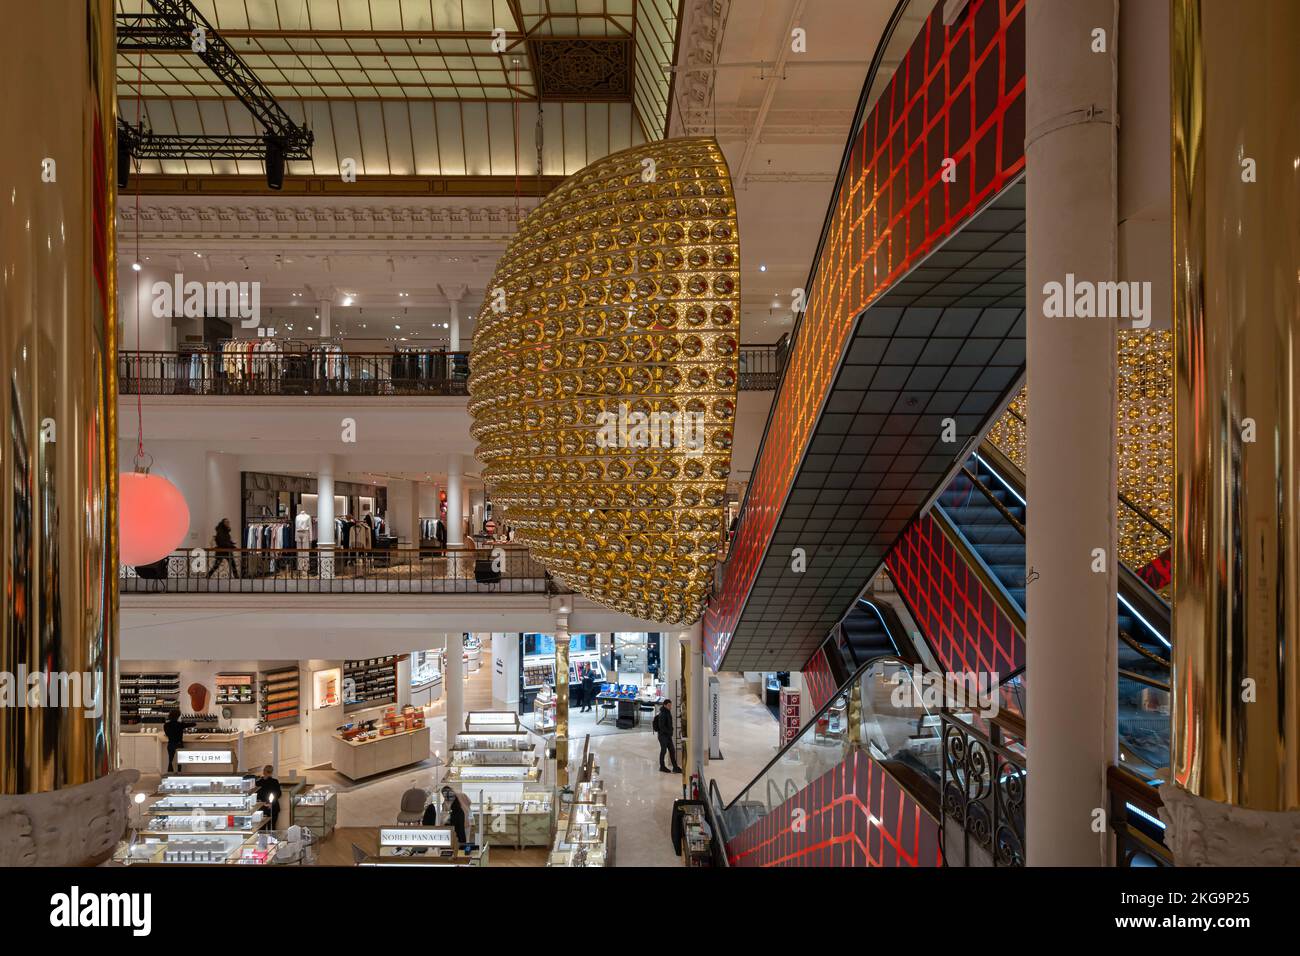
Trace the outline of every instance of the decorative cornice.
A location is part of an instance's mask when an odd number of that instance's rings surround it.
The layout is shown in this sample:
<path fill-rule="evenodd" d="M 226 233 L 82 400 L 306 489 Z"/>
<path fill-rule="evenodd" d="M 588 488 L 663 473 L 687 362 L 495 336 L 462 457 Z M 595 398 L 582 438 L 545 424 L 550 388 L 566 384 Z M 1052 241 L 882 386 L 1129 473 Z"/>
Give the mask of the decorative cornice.
<path fill-rule="evenodd" d="M 458 176 L 382 175 L 361 175 L 354 184 L 343 182 L 339 176 L 285 176 L 282 191 L 269 190 L 264 175 L 133 174 L 121 195 L 134 195 L 137 191 L 146 196 L 169 195 L 216 196 L 314 196 L 343 199 L 366 197 L 455 197 L 511 198 L 516 194 L 531 197 L 546 195 L 564 180 L 563 176 L 511 176 L 471 175 Z"/>
<path fill-rule="evenodd" d="M 535 200 L 522 201 L 517 212 L 513 200 L 490 199 L 470 204 L 456 199 L 413 199 L 399 203 L 384 200 L 277 197 L 238 199 L 171 198 L 151 197 L 139 199 L 138 214 L 135 197 L 124 195 L 118 201 L 119 235 L 133 234 L 138 217 L 142 240 L 214 239 L 338 240 L 342 239 L 419 240 L 455 239 L 505 241 L 514 235 L 519 220 L 535 205 Z"/>

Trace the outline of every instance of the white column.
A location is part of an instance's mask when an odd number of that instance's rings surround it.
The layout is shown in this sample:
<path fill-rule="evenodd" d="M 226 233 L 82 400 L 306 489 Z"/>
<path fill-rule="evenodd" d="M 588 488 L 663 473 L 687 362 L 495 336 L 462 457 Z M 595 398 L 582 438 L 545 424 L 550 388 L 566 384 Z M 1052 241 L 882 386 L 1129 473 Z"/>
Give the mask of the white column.
<path fill-rule="evenodd" d="M 334 577 L 334 558 L 324 552 L 333 549 L 335 542 L 334 483 L 335 457 L 330 454 L 322 454 L 320 458 L 317 471 L 317 544 L 322 549 L 319 558 L 320 578 L 330 578 Z"/>
<path fill-rule="evenodd" d="M 454 352 L 460 351 L 460 326 L 459 303 L 458 299 L 449 301 L 449 351 Z"/>
<path fill-rule="evenodd" d="M 683 767 L 687 784 L 691 774 L 702 770 L 707 752 L 705 745 L 707 727 L 704 664 L 702 650 L 702 630 L 701 623 L 697 622 L 682 634 L 682 640 L 689 645 L 689 669 L 686 696 L 688 701 L 687 716 L 687 738 L 686 761 Z"/>
<path fill-rule="evenodd" d="M 320 338 L 328 338 L 331 334 L 331 317 L 332 301 L 329 299 L 321 299 L 318 304 L 318 330 Z"/>
<path fill-rule="evenodd" d="M 420 535 L 420 482 L 412 480 L 409 484 L 409 491 L 410 497 L 408 514 L 406 518 L 411 546 L 418 548 Z"/>
<path fill-rule="evenodd" d="M 1046 283 L 1116 280 L 1117 244 L 1114 172 L 1114 5 L 1108 0 L 1030 3 L 1027 7 L 1027 215 L 1027 355 L 1029 392 L 1027 566 L 1034 574 L 1027 601 L 1027 723 L 1029 728 L 1026 807 L 1026 855 L 1030 865 L 1102 866 L 1108 861 L 1109 834 L 1097 829 L 1097 811 L 1108 808 L 1106 770 L 1116 757 L 1116 476 L 1114 463 L 1116 318 L 1062 318 L 1045 316 Z M 1090 38 L 1099 26 L 1107 32 L 1108 54 L 1093 53 Z"/>
<path fill-rule="evenodd" d="M 569 628 L 568 606 L 564 605 L 557 611 L 554 637 L 555 647 L 556 742 L 557 782 L 562 786 L 568 783 L 569 743 L 569 656 L 570 633 Z"/>
<path fill-rule="evenodd" d="M 462 731 L 464 726 L 464 699 L 463 656 L 464 644 L 462 632 L 446 634 L 446 655 L 444 677 L 444 683 L 446 694 L 446 762 L 450 762 L 452 749 L 458 733 Z"/>
<path fill-rule="evenodd" d="M 447 547 L 458 547 L 464 544 L 463 525 L 462 460 L 461 453 L 451 453 L 448 459 L 447 496 Z"/>

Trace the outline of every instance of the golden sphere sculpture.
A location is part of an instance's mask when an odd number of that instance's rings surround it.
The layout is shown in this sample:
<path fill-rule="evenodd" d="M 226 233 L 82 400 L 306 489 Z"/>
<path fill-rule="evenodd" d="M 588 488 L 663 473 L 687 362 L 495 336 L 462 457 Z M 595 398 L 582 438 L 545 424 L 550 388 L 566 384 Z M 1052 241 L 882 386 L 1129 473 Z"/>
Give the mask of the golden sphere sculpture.
<path fill-rule="evenodd" d="M 566 179 L 521 224 L 488 286 L 472 345 L 469 407 L 477 457 L 496 506 L 532 555 L 558 580 L 602 605 L 662 624 L 692 623 L 700 617 L 726 532 L 725 506 L 736 410 L 739 339 L 739 252 L 735 201 L 725 157 L 712 138 L 684 138 L 646 144 L 610 155 Z"/>

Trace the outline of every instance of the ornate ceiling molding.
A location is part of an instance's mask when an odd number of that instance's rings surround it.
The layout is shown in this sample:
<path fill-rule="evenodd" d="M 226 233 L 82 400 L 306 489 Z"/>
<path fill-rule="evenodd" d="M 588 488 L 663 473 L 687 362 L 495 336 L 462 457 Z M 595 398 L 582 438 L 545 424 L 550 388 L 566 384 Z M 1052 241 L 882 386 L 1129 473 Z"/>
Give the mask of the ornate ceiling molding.
<path fill-rule="evenodd" d="M 435 240 L 439 239 L 507 241 L 516 233 L 518 220 L 536 204 L 534 200 L 521 202 L 517 217 L 513 199 L 473 204 L 455 200 L 413 200 L 408 202 L 312 199 L 191 200 L 151 197 L 141 199 L 138 214 L 141 239 L 148 241 L 183 239 L 320 240 Z M 137 214 L 134 196 L 121 196 L 118 203 L 119 237 L 134 236 Z"/>

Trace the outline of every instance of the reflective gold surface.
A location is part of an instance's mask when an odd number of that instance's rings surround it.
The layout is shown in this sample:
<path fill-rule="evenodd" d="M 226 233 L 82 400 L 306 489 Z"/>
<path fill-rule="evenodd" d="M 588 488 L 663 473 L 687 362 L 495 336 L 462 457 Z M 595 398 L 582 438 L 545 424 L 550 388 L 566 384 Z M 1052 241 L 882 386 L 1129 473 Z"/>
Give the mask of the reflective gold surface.
<path fill-rule="evenodd" d="M 568 179 L 525 219 L 489 284 L 473 345 L 470 410 L 484 479 L 518 537 L 557 578 L 600 604 L 665 624 L 698 620 L 725 530 L 724 511 L 736 406 L 739 305 L 738 241 L 735 204 L 726 162 L 715 140 L 695 137 L 648 144 L 608 156 Z"/>
<path fill-rule="evenodd" d="M 1174 568 L 1174 780 L 1196 796 L 1259 810 L 1300 809 L 1300 705 L 1297 555 L 1300 508 L 1300 245 L 1300 127 L 1295 108 L 1300 72 L 1294 44 L 1300 35 L 1300 3 L 1248 0 L 1230 4 L 1175 0 L 1172 27 L 1176 380 L 1175 399 L 1176 490 Z M 1254 183 L 1243 175 L 1253 160 Z"/>
<path fill-rule="evenodd" d="M 0 672 L 87 674 L 102 682 L 100 716 L 82 706 L 0 707 L 0 794 L 38 793 L 90 782 L 113 770 L 116 703 L 116 516 L 112 498 L 116 472 L 115 382 L 114 145 L 115 110 L 113 6 L 110 0 L 44 0 L 7 6 L 0 44 L 0 83 L 6 139 L 0 154 L 0 465 Z"/>

